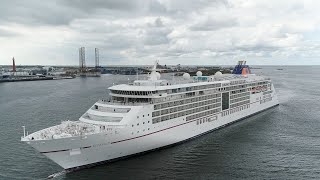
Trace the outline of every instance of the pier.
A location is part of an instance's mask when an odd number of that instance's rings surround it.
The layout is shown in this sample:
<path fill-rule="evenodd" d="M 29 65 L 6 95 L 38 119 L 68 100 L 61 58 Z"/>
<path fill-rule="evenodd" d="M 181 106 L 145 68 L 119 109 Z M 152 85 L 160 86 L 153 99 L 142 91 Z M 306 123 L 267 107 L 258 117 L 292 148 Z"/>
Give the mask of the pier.
<path fill-rule="evenodd" d="M 0 83 L 7 82 L 31 81 L 47 80 L 51 80 L 70 79 L 75 78 L 75 72 L 73 68 L 68 67 L 64 67 L 34 66 L 21 66 L 17 67 L 15 64 L 15 60 L 13 57 L 12 62 L 12 68 L 11 70 L 11 66 L 2 66 L 0 69 Z"/>

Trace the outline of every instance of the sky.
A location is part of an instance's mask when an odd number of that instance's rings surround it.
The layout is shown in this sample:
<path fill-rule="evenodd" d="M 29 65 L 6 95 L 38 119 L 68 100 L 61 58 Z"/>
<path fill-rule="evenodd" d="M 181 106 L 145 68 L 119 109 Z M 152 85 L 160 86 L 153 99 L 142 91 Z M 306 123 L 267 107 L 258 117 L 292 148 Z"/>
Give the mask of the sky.
<path fill-rule="evenodd" d="M 14 56 L 17 65 L 79 65 L 79 47 L 86 47 L 86 65 L 94 65 L 94 48 L 100 48 L 100 65 L 152 65 L 156 59 L 162 64 L 174 65 L 178 64 L 187 65 L 233 65 L 239 60 L 247 60 L 247 64 L 260 65 L 320 65 L 320 1 L 316 0 L 92 0 L 88 1 L 78 0 L 30 0 L 26 1 L 16 0 L 6 1 L 2 0 L 0 8 L 0 65 L 10 65 Z"/>

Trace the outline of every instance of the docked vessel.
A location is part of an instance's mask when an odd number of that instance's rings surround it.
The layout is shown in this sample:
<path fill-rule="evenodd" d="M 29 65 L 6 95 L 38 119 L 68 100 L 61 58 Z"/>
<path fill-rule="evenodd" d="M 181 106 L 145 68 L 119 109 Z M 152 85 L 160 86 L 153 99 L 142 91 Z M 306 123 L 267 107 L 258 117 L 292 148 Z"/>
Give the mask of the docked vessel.
<path fill-rule="evenodd" d="M 192 77 L 186 72 L 180 80 L 172 81 L 161 79 L 155 65 L 147 80 L 136 80 L 130 84 L 115 85 L 109 88 L 110 92 L 110 99 L 100 100 L 96 103 L 76 121 L 66 121 L 58 125 L 47 128 L 22 137 L 21 140 L 26 143 L 62 167 L 69 170 L 98 164 L 164 147 L 185 141 L 255 114 L 279 104 L 273 84 L 269 78 L 252 74 L 248 65 L 244 61 L 240 61 L 231 74 L 223 74 L 219 72 L 211 76 L 205 76 L 199 71 L 196 76 Z"/>

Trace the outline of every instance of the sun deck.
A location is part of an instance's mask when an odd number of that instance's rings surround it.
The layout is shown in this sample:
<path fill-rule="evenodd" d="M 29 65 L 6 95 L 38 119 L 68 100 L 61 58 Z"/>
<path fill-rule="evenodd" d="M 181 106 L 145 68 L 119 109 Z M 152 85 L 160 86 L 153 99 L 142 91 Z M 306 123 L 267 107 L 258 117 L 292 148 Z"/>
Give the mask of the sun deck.
<path fill-rule="evenodd" d="M 29 141 L 46 140 L 59 139 L 63 138 L 74 137 L 93 134 L 98 133 L 101 131 L 100 126 L 95 125 L 78 121 L 64 121 L 59 125 L 53 126 L 33 133 L 24 137 L 22 137 L 22 141 Z"/>

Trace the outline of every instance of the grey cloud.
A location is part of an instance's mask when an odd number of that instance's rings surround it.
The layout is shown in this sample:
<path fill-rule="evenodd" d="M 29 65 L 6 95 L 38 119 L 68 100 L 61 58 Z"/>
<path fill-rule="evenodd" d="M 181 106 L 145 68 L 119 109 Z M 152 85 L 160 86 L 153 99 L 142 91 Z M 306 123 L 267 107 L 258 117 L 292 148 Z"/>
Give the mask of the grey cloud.
<path fill-rule="evenodd" d="M 144 43 L 147 45 L 154 45 L 167 44 L 169 42 L 169 38 L 168 40 L 167 35 L 172 31 L 169 29 L 152 29 L 147 31 L 145 35 Z"/>
<path fill-rule="evenodd" d="M 105 39 L 104 43 L 102 43 L 106 45 L 104 47 L 115 49 L 125 49 L 129 47 L 131 47 L 136 44 L 136 39 L 132 37 L 124 35 L 119 34 L 117 35 L 113 35 Z"/>
<path fill-rule="evenodd" d="M 72 21 L 76 19 L 88 18 L 97 13 L 104 10 L 110 12 L 102 12 L 105 14 L 111 13 L 115 16 L 123 16 L 123 13 L 128 18 L 137 14 L 143 15 L 141 14 L 148 12 L 160 12 L 165 11 L 164 7 L 157 1 L 153 0 L 149 1 L 143 0 L 132 1 L 122 0 L 94 0 L 90 1 L 70 0 L 61 0 L 45 1 L 35 0 L 23 1 L 14 0 L 8 1 L 1 2 L 0 11 L 0 22 L 12 22 L 20 24 L 45 25 L 68 25 Z"/>
<path fill-rule="evenodd" d="M 0 22 L 13 23 L 29 25 L 43 25 L 41 24 L 50 25 L 63 25 L 67 24 L 72 20 L 78 17 L 84 17 L 86 13 L 82 13 L 78 10 L 71 7 L 62 6 L 58 1 L 46 1 L 44 4 L 44 1 L 37 0 L 21 1 L 14 0 L 12 1 L 5 1 L 1 3 L 0 10 Z"/>
<path fill-rule="evenodd" d="M 96 9 L 103 8 L 110 9 L 129 10 L 135 9 L 137 7 L 137 3 L 134 2 L 136 1 L 118 0 L 93 0 L 89 1 L 75 0 L 70 0 L 66 1 L 62 0 L 61 3 L 72 7 L 76 7 L 81 9 L 84 11 L 90 11 Z"/>
<path fill-rule="evenodd" d="M 235 46 L 235 49 L 243 51 L 264 51 L 268 52 L 278 50 L 279 48 L 279 47 L 271 45 L 261 43 L 259 44 L 251 45 L 247 45 Z"/>
<path fill-rule="evenodd" d="M 190 25 L 190 30 L 195 31 L 213 31 L 224 28 L 232 27 L 237 25 L 238 23 L 236 19 L 234 18 L 223 18 L 211 17 L 207 17 L 206 19 L 196 23 L 191 26 Z"/>
<path fill-rule="evenodd" d="M 168 1 L 171 2 L 167 4 L 166 7 L 167 11 L 177 13 L 182 12 L 186 13 L 196 11 L 200 11 L 205 7 L 211 6 L 212 7 L 218 7 L 222 5 L 225 6 L 227 3 L 228 5 L 227 0 L 186 0 L 176 0 L 172 1 Z"/>
<path fill-rule="evenodd" d="M 164 26 L 162 21 L 161 18 L 157 18 L 155 21 L 155 26 L 158 27 L 163 27 Z"/>
<path fill-rule="evenodd" d="M 20 39 L 9 37 L 19 36 L 18 32 L 27 39 L 34 39 L 29 45 L 41 44 L 51 48 L 54 41 L 61 44 L 61 49 L 55 50 L 57 54 L 70 53 L 69 49 L 75 49 L 79 46 L 85 46 L 89 48 L 98 47 L 105 53 L 105 57 L 116 59 L 129 60 L 133 58 L 146 59 L 157 56 L 166 59 L 189 58 L 203 55 L 207 57 L 213 56 L 235 56 L 239 54 L 243 54 L 267 56 L 274 52 L 288 51 L 285 48 L 298 46 L 303 39 L 296 36 L 313 28 L 313 23 L 307 28 L 301 24 L 302 20 L 290 23 L 286 17 L 280 17 L 275 24 L 271 13 L 279 10 L 265 9 L 263 5 L 255 6 L 259 2 L 253 1 L 249 3 L 227 0 L 132 0 L 94 0 L 90 1 L 70 0 L 55 0 L 49 1 L 31 0 L 25 1 L 11 0 L 2 2 L 0 8 L 0 37 L 7 37 L 8 42 L 17 44 Z M 297 3 L 284 10 L 289 17 L 290 12 L 305 12 L 304 3 Z M 260 12 L 258 8 L 262 8 L 266 17 L 261 19 L 253 17 Z M 256 11 L 250 11 L 251 5 Z M 11 32 L 7 29 L 17 30 Z M 40 38 L 36 33 L 42 34 Z M 69 50 L 63 50 L 68 46 Z"/>
<path fill-rule="evenodd" d="M 1 2 L 0 11 L 0 22 L 13 22 L 21 24 L 52 25 L 67 25 L 71 22 L 76 19 L 88 18 L 100 12 L 105 15 L 108 14 L 117 17 L 123 16 L 127 18 L 131 18 L 136 16 L 155 15 L 162 15 L 166 16 L 175 13 L 183 11 L 191 11 L 195 8 L 205 7 L 206 5 L 219 2 L 225 2 L 221 0 L 209 1 L 197 1 L 193 0 L 189 1 L 179 0 L 165 4 L 157 0 L 136 0 L 132 1 L 124 0 L 92 0 L 88 1 L 76 0 L 54 0 L 50 1 L 30 0 L 26 1 L 12 0 L 10 1 L 5 1 Z"/>
<path fill-rule="evenodd" d="M 96 0 L 90 1 L 70 0 L 66 1 L 62 0 L 45 1 L 35 0 L 23 1 L 14 0 L 10 1 L 5 1 L 1 3 L 0 10 L 0 22 L 12 22 L 21 24 L 52 25 L 68 25 L 72 20 L 91 17 L 95 13 L 102 9 L 117 10 L 126 11 L 130 11 L 138 9 L 140 3 L 137 1 L 111 0 Z"/>
<path fill-rule="evenodd" d="M 144 44 L 147 45 L 155 45 L 166 44 L 170 41 L 169 40 L 167 36 L 172 32 L 172 28 L 168 27 L 166 27 L 160 17 L 156 18 L 153 24 L 148 24 L 149 27 L 147 28 L 145 33 L 144 34 Z"/>
<path fill-rule="evenodd" d="M 18 36 L 21 34 L 14 32 L 3 29 L 0 28 L 0 37 L 7 37 Z"/>

